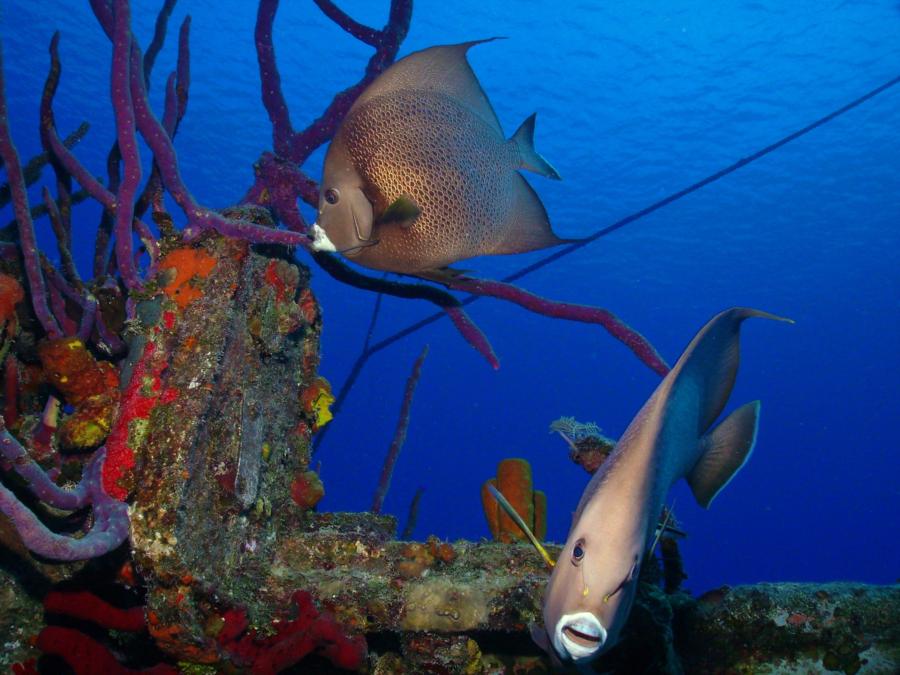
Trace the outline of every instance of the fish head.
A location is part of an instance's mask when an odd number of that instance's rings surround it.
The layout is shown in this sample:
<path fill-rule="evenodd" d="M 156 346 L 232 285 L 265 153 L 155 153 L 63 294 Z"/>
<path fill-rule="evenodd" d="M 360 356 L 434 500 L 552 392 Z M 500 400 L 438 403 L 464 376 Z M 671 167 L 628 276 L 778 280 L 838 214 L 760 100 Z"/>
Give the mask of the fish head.
<path fill-rule="evenodd" d="M 640 563 L 641 547 L 624 541 L 625 546 L 619 546 L 603 537 L 575 526 L 556 564 L 545 592 L 543 605 L 544 637 L 543 644 L 538 634 L 535 641 L 554 657 L 580 665 L 592 661 L 614 645 L 629 613 L 634 599 Z"/>
<path fill-rule="evenodd" d="M 351 258 L 367 247 L 378 243 L 372 236 L 374 221 L 373 205 L 364 191 L 364 181 L 357 171 L 349 164 L 326 158 L 326 165 L 320 193 L 316 223 L 312 227 L 312 249 L 317 250 L 338 252 Z"/>

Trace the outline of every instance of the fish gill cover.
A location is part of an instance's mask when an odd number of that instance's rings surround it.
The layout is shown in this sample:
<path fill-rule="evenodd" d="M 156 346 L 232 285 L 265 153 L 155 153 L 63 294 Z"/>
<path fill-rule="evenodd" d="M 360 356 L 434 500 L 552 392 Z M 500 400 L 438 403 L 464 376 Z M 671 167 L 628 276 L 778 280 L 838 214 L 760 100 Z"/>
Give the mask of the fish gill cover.
<path fill-rule="evenodd" d="M 373 52 L 375 70 L 419 49 L 504 35 L 507 39 L 473 49 L 469 58 L 508 138 L 533 111 L 539 113 L 534 144 L 565 180 L 531 180 L 559 237 L 583 239 L 625 220 L 626 225 L 513 281 L 542 298 L 605 307 L 640 332 L 669 364 L 708 317 L 732 304 L 760 307 L 794 318 L 795 327 L 747 326 L 734 401 L 764 401 L 754 457 L 706 513 L 695 507 L 684 483 L 675 487 L 679 523 L 690 535 L 680 546 L 690 590 L 698 592 L 727 583 L 846 579 L 889 584 L 900 576 L 897 473 L 900 318 L 900 152 L 898 87 L 879 88 L 900 74 L 900 11 L 895 3 L 567 3 L 416 3 L 408 35 L 387 35 L 379 51 L 352 37 L 310 2 L 281 5 L 272 28 L 280 80 L 294 130 L 306 129 L 339 91 L 358 82 Z M 243 298 L 249 341 L 259 354 L 278 354 L 291 331 L 323 325 L 320 364 L 300 354 L 309 385 L 317 368 L 339 393 L 350 375 L 354 378 L 311 458 L 294 466 L 283 491 L 315 469 L 326 489 L 320 511 L 368 510 L 397 419 L 411 362 L 430 343 L 383 512 L 404 516 L 415 493 L 420 497 L 414 537 L 473 538 L 488 536 L 479 498 L 480 487 L 506 456 L 526 456 L 547 499 L 548 540 L 563 541 L 587 477 L 567 459 L 568 446 L 547 427 L 563 415 L 597 423 L 608 437 L 619 437 L 660 378 L 596 325 L 546 319 L 490 297 L 465 306 L 467 320 L 447 297 L 430 295 L 456 322 L 434 321 L 395 340 L 397 332 L 432 316 L 434 306 L 340 284 L 298 250 L 296 260 L 312 267 L 314 295 L 285 301 L 283 288 L 302 293 L 307 281 L 253 259 L 244 269 L 257 270 L 261 293 Z M 174 140 L 181 176 L 199 206 L 221 208 L 238 203 L 265 172 L 284 169 L 268 152 L 303 155 L 305 176 L 320 179 L 325 147 L 309 154 L 275 135 L 260 94 L 254 2 L 182 3 L 170 7 L 169 36 L 157 57 L 148 95 L 154 111 L 165 109 L 166 75 L 178 68 L 178 28 L 190 13 L 190 96 Z M 109 99 L 112 46 L 87 3 L 12 1 L 0 9 L 8 118 L 23 163 L 42 152 L 38 123 L 51 37 L 59 29 L 63 73 L 52 107 L 61 137 L 88 121 L 90 129 L 71 140 L 78 160 L 92 176 L 106 176 L 107 153 L 117 134 Z M 126 456 L 155 408 L 178 404 L 179 391 L 166 388 L 163 355 L 150 348 L 120 364 L 141 375 L 140 388 L 123 389 L 116 449 Z M 94 504 L 96 537 L 79 547 L 91 555 L 126 537 L 118 496 L 136 488 L 127 477 L 100 477 L 98 455 L 69 507 Z M 238 264 L 235 251 L 173 248 L 163 235 L 159 269 L 183 255 L 195 262 L 179 297 L 203 297 L 205 276 L 240 286 L 239 267 L 210 267 L 203 256 Z M 71 251 L 82 279 L 90 279 L 100 206 L 90 198 L 74 208 Z M 467 260 L 461 267 L 477 278 L 505 279 L 545 259 L 547 252 Z M 222 471 L 242 505 L 266 513 L 266 504 L 250 500 L 260 459 L 238 451 L 239 463 Z M 359 29 L 388 23 L 389 2 L 341 2 Z M 80 326 L 54 326 L 48 315 L 82 315 L 77 302 L 51 295 L 44 329 L 24 325 L 24 332 L 75 335 Z M 94 289 L 106 330 L 117 335 L 129 314 L 110 288 Z M 162 3 L 135 2 L 131 8 L 134 35 L 146 50 Z M 261 415 L 231 398 L 223 410 L 244 421 L 238 437 L 247 448 L 258 441 Z M 96 408 L 69 400 L 62 416 L 85 413 L 92 428 L 106 424 L 110 392 L 97 390 Z M 47 218 L 36 218 L 37 244 L 71 281 Z M 48 166 L 28 193 L 30 205 L 43 204 L 42 185 L 57 189 Z M 142 321 L 177 331 L 177 317 L 162 314 Z M 151 151 L 139 141 L 144 177 L 152 175 Z M 183 213 L 168 195 L 162 206 L 184 227 Z M 296 193 L 315 203 L 316 187 L 299 180 Z M 496 372 L 458 334 L 502 365 Z M 40 362 L 36 355 L 15 376 L 28 388 L 27 370 Z M 827 115 L 877 90 L 877 94 L 835 117 Z M 8 342 L 15 320 L 0 302 Z M 253 373 L 227 375 L 235 390 Z M 257 200 L 271 205 L 286 197 L 273 191 Z M 704 180 L 729 167 L 738 169 L 707 185 Z M 40 427 L 28 452 L 41 454 Z M 165 235 L 167 223 L 150 221 L 154 234 Z M 819 119 L 825 121 L 800 137 L 791 136 Z M 303 421 L 311 432 L 318 418 L 307 411 Z M 308 223 L 316 216 L 305 203 L 299 211 Z M 134 273 L 149 277 L 145 255 Z M 495 296 L 499 289 L 475 285 L 471 289 Z M 7 206 L 0 227 L 15 217 Z"/>

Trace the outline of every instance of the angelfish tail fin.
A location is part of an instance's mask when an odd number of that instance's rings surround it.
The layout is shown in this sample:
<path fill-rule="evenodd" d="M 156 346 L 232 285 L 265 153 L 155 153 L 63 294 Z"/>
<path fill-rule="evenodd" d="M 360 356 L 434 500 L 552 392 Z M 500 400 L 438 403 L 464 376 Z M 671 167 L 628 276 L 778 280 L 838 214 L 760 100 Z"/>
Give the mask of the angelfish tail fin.
<path fill-rule="evenodd" d="M 687 480 L 698 503 L 707 509 L 713 500 L 747 461 L 751 455 L 756 439 L 760 407 L 760 401 L 753 401 L 742 406 L 731 413 L 719 424 L 700 439 L 702 454 L 687 476 Z"/>
<path fill-rule="evenodd" d="M 697 430 L 698 435 L 705 434 L 724 409 L 736 380 L 740 357 L 740 335 L 742 323 L 749 318 L 756 317 L 792 323 L 791 320 L 759 310 L 745 307 L 733 307 L 719 313 L 704 325 L 685 350 L 673 369 L 679 373 L 678 377 L 690 378 L 701 391 L 699 426 Z"/>
<path fill-rule="evenodd" d="M 518 168 L 526 169 L 552 179 L 560 181 L 561 177 L 554 167 L 534 149 L 534 132 L 536 112 L 525 120 L 509 140 L 517 147 L 520 159 L 520 164 Z"/>

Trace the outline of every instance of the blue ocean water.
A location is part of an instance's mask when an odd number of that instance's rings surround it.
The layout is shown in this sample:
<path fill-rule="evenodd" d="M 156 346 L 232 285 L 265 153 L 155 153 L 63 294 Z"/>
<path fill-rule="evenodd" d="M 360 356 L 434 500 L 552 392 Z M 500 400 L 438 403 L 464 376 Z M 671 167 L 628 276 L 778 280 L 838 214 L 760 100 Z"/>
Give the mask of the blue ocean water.
<path fill-rule="evenodd" d="M 677 515 L 690 536 L 681 544 L 691 590 L 755 581 L 852 579 L 890 583 L 900 577 L 898 454 L 900 431 L 900 85 L 754 163 L 519 281 L 531 292 L 609 309 L 647 336 L 671 362 L 709 317 L 729 305 L 749 305 L 792 317 L 796 326 L 751 321 L 744 328 L 742 369 L 728 409 L 758 397 L 763 403 L 758 443 L 752 459 L 707 513 L 695 505 L 684 484 L 673 490 Z M 401 55 L 429 46 L 494 36 L 509 38 L 473 49 L 470 59 L 508 134 L 531 112 L 538 111 L 536 146 L 565 177 L 561 183 L 530 176 L 560 236 L 583 237 L 774 142 L 900 74 L 900 6 L 895 2 L 566 2 L 418 1 Z M 501 370 L 493 372 L 444 319 L 371 358 L 317 454 L 327 492 L 322 509 L 367 510 L 391 438 L 410 366 L 424 343 L 431 346 L 413 406 L 413 418 L 384 509 L 403 520 L 414 491 L 426 487 L 415 537 L 472 538 L 488 536 L 478 491 L 503 457 L 526 456 L 549 503 L 549 539 L 563 540 L 587 476 L 567 459 L 565 443 L 547 431 L 549 423 L 563 414 L 597 422 L 610 436 L 620 435 L 659 379 L 598 327 L 552 320 L 487 298 L 469 308 L 501 358 Z M 151 95 L 159 110 L 165 74 L 175 65 L 174 32 L 185 14 L 192 14 L 190 103 L 176 143 L 185 180 L 200 202 L 217 208 L 237 202 L 252 182 L 252 164 L 273 142 L 261 100 L 253 40 L 255 2 L 182 2 L 174 10 L 168 42 L 158 60 Z M 39 153 L 37 107 L 48 61 L 46 47 L 54 30 L 62 31 L 63 78 L 54 109 L 63 134 L 87 119 L 93 127 L 76 154 L 99 176 L 113 135 L 108 93 L 110 46 L 85 3 L 13 0 L 0 6 L 0 28 L 12 131 L 23 158 Z M 276 20 L 275 47 L 293 120 L 298 129 L 318 116 L 333 94 L 357 81 L 371 51 L 326 20 L 311 2 L 283 3 Z M 332 281 L 314 268 L 313 287 L 325 310 L 322 373 L 339 388 L 362 345 L 376 297 Z M 375 340 L 433 313 L 426 303 L 384 298 Z M 496 279 L 542 257 L 538 254 L 468 261 L 463 267 Z M 78 209 L 80 260 L 87 267 L 99 210 L 88 203 Z M 358 20 L 380 27 L 387 17 L 387 1 L 355 0 L 340 4 Z M 159 3 L 134 2 L 134 31 L 144 45 L 149 41 Z M 48 224 L 40 222 L 40 239 L 53 252 Z M 322 152 L 304 168 L 318 177 Z"/>

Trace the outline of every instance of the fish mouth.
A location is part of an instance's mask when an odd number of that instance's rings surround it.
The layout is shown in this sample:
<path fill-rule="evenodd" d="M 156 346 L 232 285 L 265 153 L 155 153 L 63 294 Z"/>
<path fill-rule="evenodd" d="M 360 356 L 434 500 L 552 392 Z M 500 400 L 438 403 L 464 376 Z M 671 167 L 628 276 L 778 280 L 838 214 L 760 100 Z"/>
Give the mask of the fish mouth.
<path fill-rule="evenodd" d="M 589 660 L 596 656 L 606 641 L 607 632 L 598 619 L 591 612 L 581 612 L 562 616 L 557 624 L 553 638 L 556 647 L 561 654 L 567 654 L 572 660 L 577 661 Z"/>
<path fill-rule="evenodd" d="M 309 229 L 308 236 L 310 240 L 310 247 L 312 251 L 318 252 L 318 251 L 339 253 L 347 257 L 353 257 L 357 255 L 364 249 L 378 244 L 380 240 L 364 240 L 359 244 L 343 249 L 338 249 L 328 236 L 325 230 L 315 222 Z"/>
<path fill-rule="evenodd" d="M 309 234 L 311 241 L 310 248 L 314 251 L 338 252 L 334 244 L 330 239 L 324 229 L 315 222 L 310 229 Z"/>

